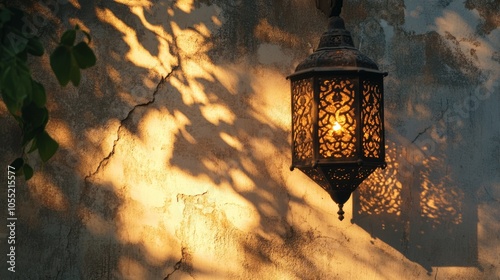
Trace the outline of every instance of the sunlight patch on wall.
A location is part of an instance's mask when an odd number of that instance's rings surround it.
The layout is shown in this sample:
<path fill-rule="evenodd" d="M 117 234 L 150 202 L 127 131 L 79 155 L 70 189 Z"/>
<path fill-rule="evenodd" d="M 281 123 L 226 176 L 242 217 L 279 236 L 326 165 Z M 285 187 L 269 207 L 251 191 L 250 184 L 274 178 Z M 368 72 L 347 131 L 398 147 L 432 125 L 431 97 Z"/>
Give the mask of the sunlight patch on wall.
<path fill-rule="evenodd" d="M 129 61 L 140 67 L 147 69 L 154 69 L 160 76 L 166 76 L 171 70 L 171 65 L 177 61 L 169 52 L 169 43 L 172 39 L 169 35 L 164 32 L 162 32 L 163 37 L 155 36 L 159 43 L 159 52 L 158 56 L 152 55 L 144 46 L 147 42 L 139 41 L 136 30 L 128 25 L 117 16 L 110 9 L 104 8 L 105 9 L 96 8 L 96 14 L 100 21 L 107 23 L 112 26 L 118 31 L 123 34 L 122 39 L 129 47 L 129 51 L 125 56 Z M 137 7 L 132 10 L 139 14 L 143 19 L 142 9 Z M 152 31 L 158 31 L 152 25 L 148 26 L 154 30 Z"/>
<path fill-rule="evenodd" d="M 194 0 L 178 0 L 177 2 L 176 0 L 175 6 L 182 11 L 186 13 L 190 13 L 193 9 L 194 8 L 193 6 Z"/>
<path fill-rule="evenodd" d="M 222 132 L 221 131 L 220 136 L 227 144 L 235 149 L 235 150 L 240 151 L 243 149 L 243 146 L 241 142 L 235 137 L 228 134 L 224 132 Z"/>
<path fill-rule="evenodd" d="M 79 9 L 81 8 L 81 6 L 78 0 L 68 0 L 68 2 L 76 8 Z"/>
<path fill-rule="evenodd" d="M 151 6 L 151 4 L 150 0 L 114 0 L 114 2 L 129 6 L 140 6 L 147 7 Z"/>
<path fill-rule="evenodd" d="M 128 199 L 119 209 L 116 220 L 117 227 L 116 238 L 123 244 L 136 244 L 142 246 L 145 251 L 144 257 L 150 264 L 158 265 L 169 259 L 169 257 L 179 250 L 179 243 L 175 235 L 175 228 L 179 226 L 176 218 L 169 215 L 166 219 L 165 214 L 158 209 L 146 206 Z"/>
<path fill-rule="evenodd" d="M 198 103 L 204 104 L 208 101 L 206 95 L 204 86 L 199 83 L 200 79 L 201 81 L 205 80 L 211 82 L 212 78 L 206 70 L 200 64 L 193 61 L 182 62 L 182 68 L 185 73 L 190 73 L 184 77 L 186 81 L 179 80 L 178 78 L 171 78 L 171 84 L 179 90 L 183 95 L 183 100 L 186 105 L 192 105 Z"/>
<path fill-rule="evenodd" d="M 251 205 L 239 198 L 237 192 L 231 191 L 232 187 L 216 186 L 208 176 L 193 176 L 178 168 L 169 164 L 176 135 L 185 123 L 178 120 L 166 110 L 147 110 L 137 125 L 137 134 L 122 127 L 119 141 L 116 145 L 114 154 L 110 159 L 92 179 L 94 191 L 98 192 L 105 186 L 110 186 L 120 202 L 117 207 L 116 217 L 107 217 L 90 211 L 90 209 L 99 209 L 100 206 L 79 209 L 88 230 L 97 235 L 113 234 L 122 244 L 136 244 L 144 247 L 144 257 L 152 264 L 160 264 L 180 250 L 180 244 L 178 240 L 179 228 L 184 218 L 182 212 L 185 206 L 183 201 L 178 198 L 179 194 L 190 197 L 194 197 L 209 190 L 212 192 L 220 188 L 217 203 L 232 203 L 234 209 L 251 209 Z M 244 229 L 259 223 L 255 219 L 255 215 L 248 215 L 248 210 L 231 213 L 229 220 L 239 228 Z M 196 226 L 197 235 L 211 234 L 203 231 L 203 226 Z M 235 178 L 240 184 L 244 184 L 241 174 L 234 173 Z M 109 224 L 117 224 L 116 228 L 111 228 Z M 203 219 L 193 222 L 206 223 Z M 104 201 L 98 202 L 94 203 L 109 203 Z M 206 205 L 199 205 L 204 209 Z"/>
<path fill-rule="evenodd" d="M 220 65 L 213 65 L 213 75 L 218 82 L 220 82 L 223 87 L 229 92 L 234 95 L 238 94 L 238 92 L 243 83 L 242 76 L 244 76 L 245 70 L 241 65 L 233 64 L 224 64 Z"/>
<path fill-rule="evenodd" d="M 256 73 L 251 82 L 254 95 L 250 102 L 254 109 L 256 118 L 265 122 L 270 122 L 279 127 L 286 130 L 289 130 L 290 122 L 290 101 L 289 91 L 283 89 L 289 89 L 289 81 L 286 80 L 283 74 L 275 70 L 266 68 L 258 68 Z"/>
<path fill-rule="evenodd" d="M 69 126 L 64 122 L 58 119 L 56 119 L 52 118 L 51 120 L 50 118 L 50 132 L 51 134 L 59 144 L 61 148 L 69 149 L 73 149 L 75 144 L 74 140 L 73 135 Z"/>
<path fill-rule="evenodd" d="M 155 187 L 155 185 L 151 185 L 141 181 L 136 183 L 137 184 L 130 188 L 129 194 L 130 199 L 134 200 L 142 204 L 152 208 L 159 207 L 164 207 L 166 199 L 164 192 L 162 188 Z"/>
<path fill-rule="evenodd" d="M 210 122 L 215 125 L 219 125 L 221 123 L 226 123 L 233 124 L 236 119 L 236 117 L 233 112 L 224 105 L 222 104 L 207 103 L 202 107 L 200 109 L 203 116 Z"/>

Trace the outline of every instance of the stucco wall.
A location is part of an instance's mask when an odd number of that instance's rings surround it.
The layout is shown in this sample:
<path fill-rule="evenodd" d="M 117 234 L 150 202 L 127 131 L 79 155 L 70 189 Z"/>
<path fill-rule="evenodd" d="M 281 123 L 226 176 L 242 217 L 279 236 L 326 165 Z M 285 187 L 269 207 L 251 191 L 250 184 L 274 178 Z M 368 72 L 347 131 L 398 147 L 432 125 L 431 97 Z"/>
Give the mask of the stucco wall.
<path fill-rule="evenodd" d="M 37 172 L 29 182 L 17 178 L 16 273 L 6 271 L 7 228 L 0 225 L 2 279 L 473 279 L 500 279 L 500 3 L 496 1 L 422 1 L 414 0 L 344 1 L 343 17 L 361 51 L 376 61 L 389 75 L 385 80 L 387 157 L 388 167 L 373 174 L 346 205 L 346 220 L 337 221 L 337 208 L 326 192 L 297 170 L 290 173 L 290 88 L 286 77 L 317 45 L 320 34 L 326 29 L 327 19 L 310 0 L 217 0 L 109 1 L 51 0 L 27 4 L 37 19 L 36 30 L 50 48 L 64 28 L 77 23 L 92 33 L 92 46 L 98 58 L 97 65 L 84 73 L 81 87 L 61 88 L 45 65 L 37 68 L 33 73 L 48 88 L 51 118 L 47 129 L 61 145 L 57 155 L 43 166 L 33 157 Z M 0 107 L 0 165 L 3 171 L 19 153 L 19 131 L 2 103 Z M 5 222 L 6 176 L 1 175 L 1 220 Z"/>

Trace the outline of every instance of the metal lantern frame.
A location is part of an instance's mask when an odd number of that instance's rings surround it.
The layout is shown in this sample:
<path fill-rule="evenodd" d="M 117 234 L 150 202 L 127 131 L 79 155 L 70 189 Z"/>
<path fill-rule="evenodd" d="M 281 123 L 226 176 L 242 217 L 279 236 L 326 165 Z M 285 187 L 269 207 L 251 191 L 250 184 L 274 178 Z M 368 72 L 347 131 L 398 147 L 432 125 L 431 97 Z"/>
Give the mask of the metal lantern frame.
<path fill-rule="evenodd" d="M 328 29 L 322 36 L 318 47 L 314 52 L 298 65 L 294 73 L 286 78 L 291 80 L 292 101 L 292 163 L 291 170 L 298 168 L 329 193 L 339 207 L 338 215 L 340 220 L 344 219 L 342 207 L 359 184 L 379 167 L 386 168 L 385 153 L 383 79 L 388 73 L 380 71 L 374 62 L 355 48 L 349 31 L 345 30 L 344 20 L 339 16 L 342 3 L 339 1 L 340 6 L 333 7 Z"/>

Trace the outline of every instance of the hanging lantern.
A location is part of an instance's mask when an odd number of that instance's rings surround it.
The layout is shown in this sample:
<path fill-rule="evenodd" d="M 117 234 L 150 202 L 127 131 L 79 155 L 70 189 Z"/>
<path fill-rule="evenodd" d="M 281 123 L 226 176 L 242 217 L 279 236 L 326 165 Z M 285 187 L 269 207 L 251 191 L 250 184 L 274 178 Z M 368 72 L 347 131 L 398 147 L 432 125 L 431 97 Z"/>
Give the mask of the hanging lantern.
<path fill-rule="evenodd" d="M 333 8 L 329 21 L 328 31 L 323 34 L 317 49 L 296 67 L 295 72 L 287 78 L 291 80 L 292 134 L 292 169 L 297 168 L 326 190 L 339 207 L 338 215 L 341 221 L 344 217 L 343 205 L 360 183 L 379 167 L 385 168 L 384 119 L 383 108 L 383 78 L 388 73 L 381 72 L 374 62 L 355 48 L 350 32 L 346 30 L 343 20 L 340 16 L 341 0 L 340 5 Z"/>

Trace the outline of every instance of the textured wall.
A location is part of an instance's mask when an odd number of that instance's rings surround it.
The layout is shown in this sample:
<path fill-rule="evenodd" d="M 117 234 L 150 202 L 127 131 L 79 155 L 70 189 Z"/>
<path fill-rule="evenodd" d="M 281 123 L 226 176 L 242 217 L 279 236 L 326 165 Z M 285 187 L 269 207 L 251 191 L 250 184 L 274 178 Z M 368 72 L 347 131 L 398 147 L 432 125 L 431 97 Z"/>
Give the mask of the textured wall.
<path fill-rule="evenodd" d="M 90 31 L 98 61 L 95 67 L 85 72 L 80 88 L 60 88 L 46 67 L 39 67 L 33 74 L 48 87 L 51 118 L 47 129 L 60 144 L 60 151 L 44 166 L 32 159 L 38 171 L 29 182 L 17 179 L 17 261 L 15 274 L 5 270 L 7 228 L 0 226 L 2 279 L 402 279 L 500 279 L 500 1 L 424 1 L 410 0 L 345 1 L 343 15 L 359 49 L 391 74 L 385 79 L 387 156 L 388 167 L 373 174 L 346 206 L 346 221 L 337 221 L 337 208 L 326 193 L 298 171 L 290 172 L 290 89 L 285 77 L 317 46 L 319 37 L 326 28 L 327 18 L 315 8 L 312 0 L 215 0 L 111 1 L 51 0 L 28 4 L 38 33 L 50 47 L 64 28 L 76 23 Z M 19 153 L 19 131 L 2 104 L 0 108 L 0 164 L 3 170 Z M 1 175 L 1 206 L 6 209 L 5 175 Z"/>

